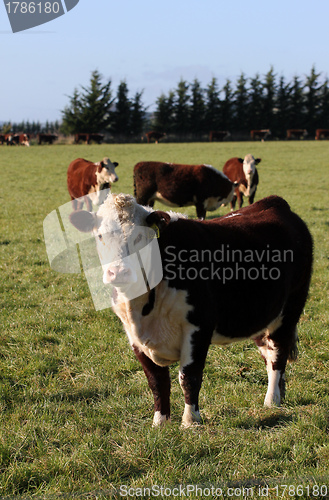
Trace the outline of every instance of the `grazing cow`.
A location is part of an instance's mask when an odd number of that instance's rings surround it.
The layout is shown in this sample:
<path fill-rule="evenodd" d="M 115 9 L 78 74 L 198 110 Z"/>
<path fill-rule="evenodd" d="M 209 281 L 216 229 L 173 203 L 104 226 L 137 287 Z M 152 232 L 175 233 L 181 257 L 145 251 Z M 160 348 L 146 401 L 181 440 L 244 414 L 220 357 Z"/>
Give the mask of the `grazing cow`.
<path fill-rule="evenodd" d="M 96 204 L 100 202 L 101 191 L 110 188 L 111 184 L 118 181 L 118 177 L 115 171 L 115 167 L 119 166 L 117 162 L 112 163 L 109 158 L 105 158 L 100 162 L 95 163 L 81 158 L 78 158 L 70 163 L 67 173 L 67 180 L 68 190 L 72 200 L 73 208 L 77 210 L 81 209 L 85 201 L 88 210 L 91 211 L 92 207 L 92 201 Z M 77 200 L 77 198 L 82 198 L 82 200 Z"/>
<path fill-rule="evenodd" d="M 269 135 L 271 135 L 271 131 L 268 129 L 262 129 L 260 130 L 251 130 L 250 134 L 251 138 L 251 140 L 261 140 L 263 143 Z"/>
<path fill-rule="evenodd" d="M 316 131 L 315 140 L 325 139 L 329 139 L 329 129 L 317 129 Z"/>
<path fill-rule="evenodd" d="M 231 135 L 230 132 L 226 131 L 210 131 L 209 136 L 209 141 L 212 142 L 215 140 L 222 141 L 225 139 L 226 139 Z"/>
<path fill-rule="evenodd" d="M 305 129 L 288 129 L 287 132 L 287 138 L 288 140 L 305 138 L 308 134 L 307 130 Z"/>
<path fill-rule="evenodd" d="M 157 145 L 159 141 L 159 140 L 166 136 L 166 134 L 161 132 L 154 131 L 150 131 L 145 134 L 147 139 L 147 142 L 150 143 L 153 139 Z"/>
<path fill-rule="evenodd" d="M 85 142 L 86 144 L 90 144 L 92 140 L 98 144 L 101 144 L 104 138 L 104 134 L 94 133 L 77 133 L 75 136 L 75 143 L 78 144 L 81 140 Z"/>
<path fill-rule="evenodd" d="M 71 224 L 85 232 L 93 231 L 102 265 L 104 283 L 115 287 L 112 296 L 112 307 L 122 322 L 135 355 L 141 363 L 154 397 L 155 410 L 153 424 L 157 426 L 170 419 L 170 386 L 169 365 L 179 361 L 179 381 L 185 397 L 185 408 L 181 425 L 187 427 L 201 420 L 198 400 L 206 357 L 210 344 L 223 345 L 250 338 L 254 340 L 265 361 L 268 377 L 268 387 L 264 403 L 266 407 L 279 406 L 285 393 L 285 368 L 288 360 L 294 360 L 297 355 L 297 324 L 307 299 L 312 267 L 312 238 L 305 224 L 281 197 L 273 196 L 263 199 L 232 214 L 208 221 L 199 221 L 180 218 L 178 214 L 153 211 L 141 206 L 129 195 L 109 195 L 96 214 L 83 211 L 73 212 L 70 216 Z M 137 282 L 133 259 L 122 258 L 130 242 L 131 257 L 150 244 L 143 226 L 157 227 L 159 231 L 158 246 L 161 255 L 163 276 L 156 286 L 146 291 L 133 299 L 129 294 L 129 285 Z M 103 259 L 108 251 L 114 258 L 113 249 L 117 249 L 115 261 Z M 149 265 L 144 256 L 141 272 L 147 275 L 145 270 Z"/>
<path fill-rule="evenodd" d="M 21 145 L 29 147 L 30 146 L 29 139 L 29 135 L 24 133 L 19 133 L 21 134 L 11 134 L 11 145 Z"/>
<path fill-rule="evenodd" d="M 53 144 L 54 141 L 58 139 L 58 136 L 53 134 L 47 133 L 38 133 L 37 136 L 38 144 L 40 145 L 43 143 Z"/>
<path fill-rule="evenodd" d="M 177 207 L 196 206 L 197 218 L 204 219 L 207 211 L 213 211 L 220 207 L 229 203 L 232 199 L 234 191 L 234 185 L 223 173 L 208 165 L 188 165 L 146 161 L 137 163 L 134 168 L 134 181 L 135 195 L 138 203 L 153 207 L 155 199 L 163 203 L 172 207 Z"/>
<path fill-rule="evenodd" d="M 0 144 L 3 145 L 5 141 L 5 135 L 4 134 L 0 134 Z"/>
<path fill-rule="evenodd" d="M 235 157 L 228 160 L 223 167 L 223 173 L 233 182 L 238 183 L 238 187 L 236 187 L 233 198 L 231 202 L 231 210 L 235 209 L 236 200 L 238 200 L 239 209 L 243 204 L 243 196 L 248 196 L 249 204 L 253 204 L 259 180 L 258 172 L 256 166 L 261 162 L 261 158 L 255 159 L 251 154 L 247 154 L 244 159 Z"/>
<path fill-rule="evenodd" d="M 11 145 L 15 145 L 15 142 L 13 141 L 14 135 L 13 133 L 8 133 L 4 135 L 4 142 L 8 145 L 6 146 Z"/>

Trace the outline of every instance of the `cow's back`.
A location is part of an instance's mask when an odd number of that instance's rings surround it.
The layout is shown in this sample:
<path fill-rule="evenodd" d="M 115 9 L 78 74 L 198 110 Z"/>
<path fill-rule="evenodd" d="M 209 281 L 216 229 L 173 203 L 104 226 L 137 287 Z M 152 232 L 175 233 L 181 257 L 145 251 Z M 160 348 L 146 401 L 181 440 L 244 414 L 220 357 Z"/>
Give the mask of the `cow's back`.
<path fill-rule="evenodd" d="M 236 182 L 240 181 L 245 177 L 243 169 L 243 164 L 239 161 L 238 157 L 235 157 L 230 159 L 225 163 L 223 168 L 223 172 L 232 182 Z"/>
<path fill-rule="evenodd" d="M 84 186 L 94 184 L 96 179 L 94 170 L 95 170 L 93 163 L 87 160 L 79 158 L 70 163 L 67 173 L 67 183 L 69 192 L 72 198 L 78 198 L 87 194 L 86 190 Z"/>

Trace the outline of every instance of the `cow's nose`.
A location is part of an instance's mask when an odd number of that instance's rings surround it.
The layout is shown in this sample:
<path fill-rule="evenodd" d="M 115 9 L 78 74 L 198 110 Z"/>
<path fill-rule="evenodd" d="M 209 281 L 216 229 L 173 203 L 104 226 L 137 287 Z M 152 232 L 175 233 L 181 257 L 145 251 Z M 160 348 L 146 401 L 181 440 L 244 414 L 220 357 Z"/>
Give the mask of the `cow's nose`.
<path fill-rule="evenodd" d="M 118 265 L 109 265 L 105 271 L 103 276 L 103 280 L 104 284 L 112 284 L 116 286 L 132 283 L 136 281 L 136 277 L 134 271 L 129 267 Z"/>

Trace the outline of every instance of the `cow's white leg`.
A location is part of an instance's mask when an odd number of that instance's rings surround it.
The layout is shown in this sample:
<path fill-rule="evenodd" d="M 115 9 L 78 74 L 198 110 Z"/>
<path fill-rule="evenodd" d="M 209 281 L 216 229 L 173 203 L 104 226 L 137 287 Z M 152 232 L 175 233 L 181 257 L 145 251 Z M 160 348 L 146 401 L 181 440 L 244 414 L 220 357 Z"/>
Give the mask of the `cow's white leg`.
<path fill-rule="evenodd" d="M 257 345 L 265 361 L 268 377 L 268 388 L 264 402 L 264 406 L 269 407 L 280 406 L 281 400 L 284 396 L 285 380 L 285 373 L 284 375 L 286 359 L 279 362 L 279 347 L 270 339 L 264 338 L 260 340 L 256 340 Z"/>

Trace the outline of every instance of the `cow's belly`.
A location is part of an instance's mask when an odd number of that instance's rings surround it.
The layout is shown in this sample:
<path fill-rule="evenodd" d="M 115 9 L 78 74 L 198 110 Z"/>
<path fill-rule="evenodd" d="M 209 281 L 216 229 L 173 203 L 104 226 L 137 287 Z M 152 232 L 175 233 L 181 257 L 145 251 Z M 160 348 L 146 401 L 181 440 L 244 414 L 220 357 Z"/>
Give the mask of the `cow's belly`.
<path fill-rule="evenodd" d="M 190 339 L 196 327 L 188 321 L 187 317 L 189 312 L 193 309 L 187 302 L 187 292 L 183 290 L 177 290 L 174 288 L 169 288 L 166 281 L 162 281 L 155 289 L 155 300 L 153 310 L 148 314 L 143 316 L 141 312 L 148 300 L 148 294 L 128 303 L 115 305 L 114 310 L 121 320 L 123 322 L 130 344 L 136 346 L 158 365 L 162 366 L 166 366 L 180 360 L 184 357 L 184 360 L 190 356 Z"/>
<path fill-rule="evenodd" d="M 178 203 L 172 200 L 170 200 L 157 191 L 158 192 L 155 192 L 151 199 L 153 200 L 151 201 L 159 201 L 168 206 L 177 208 L 178 207 L 184 207 L 191 206 L 195 205 L 195 200 L 187 201 L 183 201 L 182 203 Z"/>
<path fill-rule="evenodd" d="M 255 339 L 263 335 L 267 336 L 273 333 L 281 326 L 282 322 L 282 316 L 281 314 L 274 319 L 266 326 L 261 331 L 257 331 L 253 334 L 249 336 L 236 336 L 232 337 L 226 336 L 222 334 L 217 331 L 214 331 L 211 341 L 212 344 L 221 345 L 229 344 L 235 342 L 237 342 L 249 339 Z"/>

